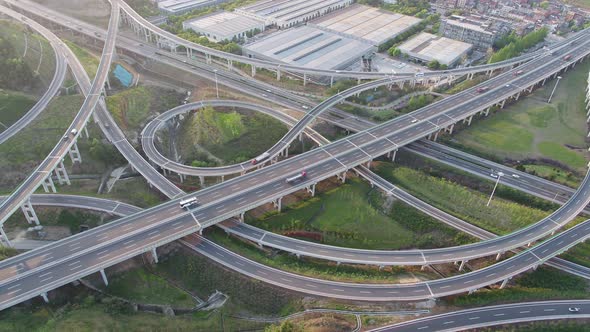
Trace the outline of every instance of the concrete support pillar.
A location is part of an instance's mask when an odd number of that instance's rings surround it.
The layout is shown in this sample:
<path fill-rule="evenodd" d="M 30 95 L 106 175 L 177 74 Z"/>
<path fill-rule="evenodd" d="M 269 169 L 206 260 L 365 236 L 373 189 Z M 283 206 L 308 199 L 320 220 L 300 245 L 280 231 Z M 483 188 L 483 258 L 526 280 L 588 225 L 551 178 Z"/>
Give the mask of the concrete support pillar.
<path fill-rule="evenodd" d="M 521 93 L 520 91 L 516 94 L 515 99 L 516 100 L 518 100 Z"/>
<path fill-rule="evenodd" d="M 289 144 L 284 150 L 284 157 L 287 158 L 288 156 L 288 154 L 290 146 Z"/>
<path fill-rule="evenodd" d="M 489 107 L 485 110 L 484 115 L 487 117 L 488 116 L 490 111 L 491 107 Z"/>
<path fill-rule="evenodd" d="M 245 212 L 241 212 L 238 216 L 238 220 L 241 222 L 244 222 Z"/>
<path fill-rule="evenodd" d="M 221 182 L 224 182 L 224 175 L 221 175 Z"/>
<path fill-rule="evenodd" d="M 87 126 L 84 126 L 83 129 L 84 135 L 85 133 L 86 138 L 89 138 L 89 134 L 87 128 Z"/>
<path fill-rule="evenodd" d="M 440 131 L 436 131 L 434 135 L 433 140 L 435 143 L 437 141 L 438 135 Z"/>
<path fill-rule="evenodd" d="M 282 204 L 282 197 L 280 198 L 276 199 L 278 200 L 273 201 L 273 204 L 277 209 L 279 213 L 281 212 Z"/>
<path fill-rule="evenodd" d="M 100 272 L 101 275 L 104 283 L 106 285 L 104 286 L 108 286 L 108 280 L 105 272 L 104 269 L 101 269 Z"/>
<path fill-rule="evenodd" d="M 469 290 L 468 293 L 468 295 L 470 295 L 474 293 L 474 292 L 478 290 L 476 289 L 472 289 L 474 290 Z"/>
<path fill-rule="evenodd" d="M 505 105 L 506 100 L 503 100 L 500 104 L 500 108 L 503 109 Z"/>
<path fill-rule="evenodd" d="M 57 192 L 53 181 L 50 173 L 47 178 L 43 181 L 42 185 L 45 192 L 48 193 L 50 192 L 55 193 Z"/>
<path fill-rule="evenodd" d="M 109 79 L 107 74 L 106 79 L 105 81 L 108 89 L 111 90 L 110 80 Z"/>
<path fill-rule="evenodd" d="M 48 298 L 47 293 L 44 292 L 40 294 L 40 295 L 46 303 L 49 303 L 49 299 Z"/>
<path fill-rule="evenodd" d="M 200 177 L 199 175 L 199 182 L 201 187 L 204 187 L 205 185 L 205 177 L 201 175 Z"/>
<path fill-rule="evenodd" d="M 330 79 L 330 87 L 332 87 L 334 82 L 334 76 L 331 76 Z"/>
<path fill-rule="evenodd" d="M 233 67 L 233 61 L 228 59 L 227 62 L 228 60 L 228 70 L 231 71 L 232 71 Z"/>
<path fill-rule="evenodd" d="M 505 279 L 503 280 L 501 285 L 500 288 L 501 289 L 505 288 L 505 287 L 507 284 L 510 278 Z"/>
<path fill-rule="evenodd" d="M 462 271 L 464 267 L 467 262 L 467 260 L 463 260 L 463 262 L 462 260 L 459 267 L 459 271 Z"/>
<path fill-rule="evenodd" d="M 12 247 L 12 245 L 9 239 L 2 226 L 0 226 L 0 244 L 7 247 Z"/>
<path fill-rule="evenodd" d="M 428 266 L 429 268 L 429 265 L 425 264 L 427 265 L 422 265 L 421 267 L 421 271 L 425 271 Z"/>
<path fill-rule="evenodd" d="M 372 160 L 369 160 L 366 165 L 366 167 L 370 169 L 371 168 L 371 164 Z"/>
<path fill-rule="evenodd" d="M 396 157 L 397 152 L 398 150 L 396 149 L 390 152 L 391 156 L 391 161 L 394 162 Z"/>
<path fill-rule="evenodd" d="M 178 173 L 179 178 L 181 183 L 185 182 L 184 181 L 184 175 L 180 173 Z"/>
<path fill-rule="evenodd" d="M 211 55 L 209 54 L 205 54 L 206 62 L 207 64 L 211 64 L 212 62 Z"/>
<path fill-rule="evenodd" d="M 337 174 L 337 178 L 341 180 L 344 183 L 346 179 L 346 171 L 343 172 L 339 174 Z"/>
<path fill-rule="evenodd" d="M 21 206 L 21 210 L 22 210 L 28 223 L 30 224 L 35 223 L 35 225 L 39 226 L 40 224 L 38 217 L 36 214 L 30 201 L 30 199 L 27 199 Z"/>
<path fill-rule="evenodd" d="M 467 124 L 469 127 L 471 123 L 473 118 L 473 115 L 470 115 L 472 116 L 468 116 L 470 117 L 466 119 L 469 119 L 467 120 Z"/>
<path fill-rule="evenodd" d="M 447 128 L 448 133 L 451 134 L 453 133 L 454 126 L 454 122 L 450 127 Z"/>
<path fill-rule="evenodd" d="M 532 85 L 527 88 L 527 92 L 530 93 L 531 93 L 534 87 L 534 84 Z"/>
<path fill-rule="evenodd" d="M 58 181 L 60 185 L 65 183 L 69 185 L 71 184 L 70 180 L 65 167 L 62 160 L 55 169 L 55 172 L 58 179 Z"/>
<path fill-rule="evenodd" d="M 497 261 L 501 258 L 502 252 L 499 252 L 496 256 L 496 261 Z"/>
<path fill-rule="evenodd" d="M 157 248 L 155 247 L 154 246 L 151 250 L 152 257 L 155 263 L 158 263 L 158 261 Z"/>
<path fill-rule="evenodd" d="M 547 78 L 543 79 L 543 80 L 541 84 L 542 86 L 545 85 Z"/>
<path fill-rule="evenodd" d="M 76 162 L 80 163 L 82 162 L 81 155 L 78 148 L 77 143 L 77 141 L 74 141 L 73 145 L 71 146 L 69 151 L 69 155 L 71 159 L 72 163 L 76 163 Z"/>
<path fill-rule="evenodd" d="M 315 195 L 315 191 L 316 185 L 315 183 L 307 187 L 306 188 L 306 189 L 311 195 L 313 198 Z"/>
<path fill-rule="evenodd" d="M 276 72 L 277 76 L 276 77 L 277 81 L 280 81 L 281 77 L 281 73 L 280 69 L 277 68 Z"/>
<path fill-rule="evenodd" d="M 256 73 L 256 67 L 253 65 L 251 65 L 251 76 L 254 77 L 255 77 Z"/>
<path fill-rule="evenodd" d="M 357 81 L 357 85 L 361 84 L 361 78 L 358 78 Z"/>
<path fill-rule="evenodd" d="M 306 86 L 307 79 L 307 75 L 305 72 L 303 75 L 303 86 Z"/>

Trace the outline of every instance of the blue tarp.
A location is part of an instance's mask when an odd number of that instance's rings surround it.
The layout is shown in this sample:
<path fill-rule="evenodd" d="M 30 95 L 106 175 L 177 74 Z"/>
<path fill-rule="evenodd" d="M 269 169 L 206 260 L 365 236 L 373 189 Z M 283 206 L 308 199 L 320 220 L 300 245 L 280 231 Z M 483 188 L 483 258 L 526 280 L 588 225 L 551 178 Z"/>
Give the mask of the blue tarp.
<path fill-rule="evenodd" d="M 123 86 L 128 87 L 132 84 L 133 80 L 133 75 L 128 71 L 120 65 L 119 66 L 118 64 L 113 72 L 114 75 L 121 83 Z"/>

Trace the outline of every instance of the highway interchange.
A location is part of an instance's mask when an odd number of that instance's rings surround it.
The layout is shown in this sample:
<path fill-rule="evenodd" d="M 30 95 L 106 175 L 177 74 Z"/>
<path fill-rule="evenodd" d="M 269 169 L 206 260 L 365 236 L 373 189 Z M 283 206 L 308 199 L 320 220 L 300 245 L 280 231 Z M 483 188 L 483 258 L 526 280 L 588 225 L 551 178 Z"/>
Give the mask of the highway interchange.
<path fill-rule="evenodd" d="M 391 121 L 391 123 L 387 123 L 388 127 L 381 125 L 352 136 L 346 139 L 344 143 L 337 142 L 315 150 L 304 155 L 291 158 L 286 161 L 265 168 L 256 172 L 253 172 L 237 179 L 231 180 L 217 186 L 205 189 L 197 193 L 202 204 L 202 208 L 198 208 L 190 213 L 180 212 L 176 206 L 177 200 L 170 203 L 166 203 L 158 207 L 144 211 L 143 214 L 150 210 L 157 210 L 157 214 L 151 211 L 154 216 L 163 215 L 167 212 L 172 212 L 168 215 L 178 214 L 176 218 L 169 218 L 169 220 L 160 221 L 161 225 L 158 227 L 158 231 L 162 230 L 157 240 L 152 236 L 153 239 L 146 239 L 144 230 L 149 227 L 144 227 L 138 220 L 128 229 L 141 230 L 138 232 L 129 232 L 132 233 L 138 233 L 139 237 L 136 238 L 126 234 L 125 242 L 119 241 L 114 241 L 112 234 L 108 236 L 108 231 L 106 228 L 101 231 L 107 231 L 107 237 L 105 233 L 101 234 L 103 240 L 107 238 L 108 245 L 113 247 L 108 248 L 109 254 L 117 255 L 117 246 L 120 244 L 128 244 L 119 250 L 120 252 L 129 247 L 135 241 L 139 242 L 143 240 L 148 243 L 142 247 L 140 244 L 133 244 L 132 247 L 140 246 L 142 251 L 146 251 L 146 247 L 154 247 L 162 243 L 165 243 L 171 239 L 179 237 L 179 232 L 174 230 L 174 225 L 177 229 L 184 228 L 182 231 L 188 231 L 191 233 L 204 227 L 224 219 L 227 216 L 233 216 L 223 211 L 231 209 L 234 216 L 236 211 L 240 211 L 264 202 L 280 197 L 285 194 L 294 190 L 308 186 L 328 176 L 332 176 L 337 171 L 342 172 L 382 154 L 398 148 L 408 141 L 415 140 L 416 135 L 423 135 L 417 138 L 425 136 L 422 134 L 428 134 L 438 130 L 448 124 L 456 122 L 465 112 L 461 112 L 461 108 L 466 108 L 464 103 L 472 99 L 480 99 L 480 107 L 487 107 L 486 102 L 491 105 L 501 99 L 500 97 L 506 97 L 514 94 L 515 87 L 519 89 L 520 82 L 535 82 L 539 77 L 539 81 L 544 76 L 542 72 L 546 72 L 557 71 L 560 65 L 559 61 L 544 61 L 542 65 L 534 64 L 535 60 L 531 60 L 530 68 L 538 68 L 546 66 L 543 70 L 534 70 L 537 75 L 528 73 L 520 77 L 514 78 L 507 75 L 498 77 L 489 81 L 492 86 L 497 88 L 492 88 L 490 92 L 495 92 L 489 99 L 475 95 L 467 93 L 459 95 L 456 98 L 450 97 L 451 102 L 459 107 L 450 107 L 447 105 L 437 105 L 441 108 L 432 107 L 429 111 L 428 107 L 424 110 L 414 113 L 410 116 L 401 118 L 396 121 Z M 365 285 L 348 285 L 343 286 L 354 298 L 365 299 L 376 299 L 385 298 L 403 299 L 426 298 L 442 296 L 448 292 L 452 293 L 460 289 L 466 289 L 465 286 L 459 286 L 457 280 L 448 281 L 454 278 L 448 278 L 440 281 L 442 284 L 437 283 L 438 281 L 429 282 L 422 285 L 404 285 L 403 287 L 399 285 L 386 285 L 381 288 L 400 288 L 400 291 L 406 295 L 386 295 L 381 290 L 367 290 L 367 286 L 370 289 L 375 288 Z M 529 251 L 514 257 L 501 263 L 494 265 L 493 267 L 499 266 L 509 261 L 514 260 L 514 264 L 526 269 L 547 259 L 563 248 L 567 248 L 567 245 L 561 246 L 565 241 L 557 242 L 563 234 L 569 234 L 568 245 L 584 239 L 586 234 L 582 233 L 588 229 L 582 227 L 582 224 L 573 228 L 581 231 L 577 233 L 569 233 L 571 230 L 558 235 L 553 239 L 536 247 Z M 291 280 L 289 276 L 282 275 L 280 271 L 276 271 L 277 277 L 269 279 L 262 274 L 256 275 L 256 271 L 239 268 L 240 263 L 250 267 L 252 264 L 247 265 L 239 259 L 240 257 L 234 254 L 232 255 L 225 252 L 223 248 L 215 248 L 214 244 L 209 243 L 204 239 L 197 237 L 198 241 L 195 245 L 195 250 L 202 251 L 204 246 L 210 248 L 209 252 L 212 252 L 218 257 L 213 259 L 219 260 L 224 264 L 228 265 L 228 259 L 219 259 L 220 254 L 222 258 L 226 254 L 233 258 L 233 264 L 233 268 L 249 275 L 252 275 L 260 279 L 269 281 L 275 285 L 280 278 Z M 76 264 L 68 265 L 83 272 L 75 272 L 76 276 L 80 274 L 96 272 L 96 265 L 102 265 L 109 264 L 126 259 L 119 256 L 110 258 L 105 264 L 105 255 L 97 255 L 94 259 L 94 263 L 91 256 L 86 256 L 82 257 L 82 254 L 73 257 L 67 257 L 68 250 L 54 252 L 61 255 L 58 257 L 64 257 L 64 262 L 71 262 L 71 259 L 79 258 L 83 257 Z M 49 269 L 53 268 L 59 261 L 53 261 L 49 264 L 42 264 L 43 262 L 39 260 L 39 256 L 34 259 L 27 262 L 32 264 L 23 265 L 19 268 L 12 266 L 11 269 L 18 270 L 19 280 L 19 287 L 26 287 L 22 285 L 30 281 L 33 285 L 35 281 L 33 279 L 29 280 L 29 277 L 38 277 L 35 272 L 38 272 L 37 266 L 41 267 L 46 274 Z M 552 220 L 557 226 L 561 221 L 568 222 L 572 214 L 575 216 L 572 211 L 578 211 L 584 208 L 587 203 L 587 190 L 584 192 L 585 181 L 580 187 L 576 195 L 569 202 L 570 211 L 564 211 L 558 210 L 558 214 Z M 294 172 L 302 167 L 305 167 L 306 170 L 311 171 L 308 180 L 295 188 L 286 188 L 283 180 L 283 176 L 289 172 Z M 213 195 L 221 195 L 217 197 L 225 197 L 228 193 L 231 194 L 234 190 L 229 190 L 233 185 L 234 189 L 240 188 L 240 183 L 250 187 L 256 188 L 246 188 L 244 195 L 237 194 L 232 198 L 236 201 L 242 199 L 243 203 L 237 202 L 236 207 L 230 206 L 229 208 Z M 493 283 L 489 280 L 496 280 L 495 282 L 503 280 L 512 275 L 508 273 L 501 273 L 497 275 L 503 278 L 497 279 L 492 278 L 497 274 L 493 273 L 488 281 L 484 276 L 478 275 L 474 278 L 480 278 L 472 282 L 475 284 L 469 287 L 471 291 L 473 286 L 479 286 L 481 283 L 486 284 Z M 331 98 L 315 109 L 316 113 L 321 113 L 318 109 L 322 110 L 328 108 L 332 105 L 337 102 L 339 98 L 344 98 L 345 94 L 343 93 L 335 98 Z M 587 43 L 583 43 L 575 49 L 577 53 L 573 52 L 574 58 L 584 56 L 587 51 Z M 375 87 L 375 82 L 371 82 L 350 90 L 348 96 L 364 89 L 369 89 Z M 298 122 L 299 128 L 290 131 L 290 133 L 300 133 L 317 114 L 313 114 L 313 118 Z M 6 290 L 9 286 L 11 291 L 9 295 L 13 295 L 18 294 L 25 297 L 31 295 L 30 297 L 38 295 L 39 291 L 34 295 L 35 291 L 31 291 L 26 295 L 21 295 L 15 289 L 14 285 L 7 285 Z M 255 198 L 249 201 L 248 194 L 257 193 L 253 190 L 264 191 L 265 196 L 259 199 Z M 103 253 L 102 251 L 98 252 L 99 246 L 93 248 L 91 242 L 88 250 L 84 250 L 84 255 L 91 254 Z M 127 220 L 123 219 L 121 221 L 113 224 L 113 227 L 129 226 L 131 223 L 124 225 Z M 296 285 L 290 287 L 284 286 L 288 288 L 295 289 L 300 291 L 306 289 L 305 285 Z M 257 176 L 263 177 L 266 181 L 260 185 L 260 181 L 255 181 Z M 460 277 L 479 273 L 481 271 L 489 274 L 489 271 L 481 270 L 476 272 L 470 273 Z M 14 272 L 7 274 L 7 281 L 14 277 Z M 318 294 L 317 291 L 314 293 L 311 286 L 307 285 L 308 291 L 313 294 Z M 412 126 L 412 119 L 419 119 L 418 123 Z M 280 172 L 281 176 L 279 178 L 270 172 Z M 438 116 L 439 111 L 445 111 L 446 115 Z M 334 158 L 327 161 L 322 161 L 321 158 Z M 200 196 L 211 195 L 211 199 L 207 200 L 205 197 Z M 538 247 L 542 247 L 542 251 L 534 252 Z M 322 286 L 322 281 L 313 280 L 313 282 L 319 282 L 319 286 Z M 390 294 L 397 294 L 396 291 L 390 290 Z M 347 297 L 345 296 L 335 296 L 333 294 L 327 296 L 340 297 Z M 522 84 L 521 88 L 526 88 L 527 84 Z M 209 210 L 213 210 L 211 215 L 207 215 Z M 222 213 L 222 217 L 216 216 L 216 214 Z M 54 282 L 49 282 L 54 286 L 60 283 L 58 282 L 53 285 Z M 379 82 L 376 84 L 388 84 L 383 82 Z M 511 86 L 502 85 L 507 82 Z M 256 185 L 248 185 L 248 181 Z M 175 207 L 175 211 L 171 211 L 171 207 Z M 531 254 L 537 258 L 532 260 Z M 47 250 L 44 255 L 47 260 Z M 496 271 L 501 271 L 501 267 L 496 269 Z M 171 234 L 164 234 L 166 230 Z M 313 283 L 308 280 L 303 282 Z M 109 35 L 113 30 L 109 29 Z M 4 269 L 3 273 L 10 269 Z M 543 232 L 544 236 L 549 233 Z M 56 273 L 58 279 L 60 274 Z M 371 294 L 370 296 L 360 294 Z M 374 297 L 373 291 L 377 294 Z M 505 80 L 499 79 L 497 79 L 503 77 Z M 422 259 L 422 264 L 426 261 Z M 65 275 L 62 279 L 67 279 Z M 94 96 L 91 92 L 90 97 Z M 293 139 L 298 136 L 295 134 Z M 281 173 L 286 170 L 287 173 Z M 154 226 L 152 225 L 154 229 L 158 225 Z M 32 262 L 36 259 L 38 262 Z M 152 228 L 148 229 L 153 232 Z M 136 253 L 134 250 L 131 254 Z M 108 53 L 104 54 L 108 57 Z M 470 106 L 474 106 L 473 102 Z M 524 68 L 525 65 L 519 68 Z M 139 215 L 138 219 L 142 218 Z M 95 230 L 90 230 L 89 233 Z M 63 250 L 63 243 L 61 245 Z M 443 284 L 446 282 L 450 284 Z M 314 113 L 313 110 L 310 114 Z M 232 265 L 231 261 L 229 265 Z"/>

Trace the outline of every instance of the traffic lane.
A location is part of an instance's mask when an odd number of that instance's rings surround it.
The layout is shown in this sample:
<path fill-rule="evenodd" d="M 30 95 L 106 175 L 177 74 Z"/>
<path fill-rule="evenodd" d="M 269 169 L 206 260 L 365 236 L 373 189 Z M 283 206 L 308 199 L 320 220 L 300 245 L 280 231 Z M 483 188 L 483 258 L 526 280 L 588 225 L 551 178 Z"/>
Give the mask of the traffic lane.
<path fill-rule="evenodd" d="M 586 300 L 569 300 L 567 301 L 554 301 L 519 303 L 468 309 L 431 316 L 392 325 L 371 330 L 371 332 L 394 332 L 439 331 L 453 331 L 488 326 L 499 325 L 505 322 L 511 323 L 566 318 L 590 318 L 590 301 Z M 580 312 L 570 312 L 569 308 L 579 308 Z"/>
<path fill-rule="evenodd" d="M 109 249 L 102 248 L 87 252 L 79 256 L 66 259 L 61 265 L 54 265 L 34 272 L 23 277 L 5 284 L 0 289 L 0 309 L 16 297 L 31 295 L 29 298 L 39 295 L 47 286 L 55 288 L 77 279 L 76 274 L 86 271 L 97 271 L 97 266 L 104 264 L 108 266 L 142 253 L 144 249 L 154 242 L 177 236 L 184 233 L 198 230 L 197 225 L 190 216 L 186 216 L 171 223 L 160 225 L 154 228 L 118 241 L 109 245 Z"/>
<path fill-rule="evenodd" d="M 197 240 L 190 239 L 191 248 L 209 258 L 227 267 L 246 275 L 273 285 L 307 294 L 336 298 L 355 300 L 374 301 L 386 301 L 399 300 L 403 297 L 414 298 L 429 298 L 431 295 L 426 284 L 411 285 L 365 284 L 358 284 L 328 281 L 302 276 L 274 269 L 247 259 L 221 247 L 204 238 L 193 235 Z"/>

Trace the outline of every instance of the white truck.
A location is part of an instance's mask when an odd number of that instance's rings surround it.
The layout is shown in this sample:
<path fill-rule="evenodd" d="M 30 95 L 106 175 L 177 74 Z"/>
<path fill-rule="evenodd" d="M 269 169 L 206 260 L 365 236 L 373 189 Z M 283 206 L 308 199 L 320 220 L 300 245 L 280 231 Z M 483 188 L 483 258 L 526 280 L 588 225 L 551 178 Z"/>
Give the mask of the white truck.
<path fill-rule="evenodd" d="M 298 174 L 294 176 L 286 178 L 286 182 L 290 184 L 294 183 L 295 182 L 299 181 L 305 178 L 306 176 L 307 175 L 305 169 Z"/>

